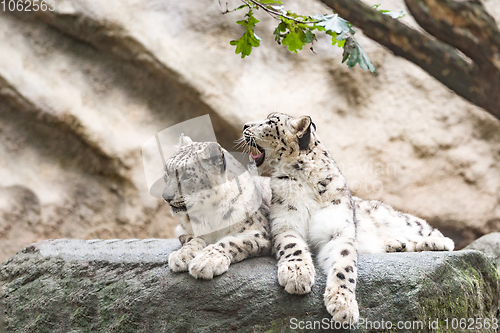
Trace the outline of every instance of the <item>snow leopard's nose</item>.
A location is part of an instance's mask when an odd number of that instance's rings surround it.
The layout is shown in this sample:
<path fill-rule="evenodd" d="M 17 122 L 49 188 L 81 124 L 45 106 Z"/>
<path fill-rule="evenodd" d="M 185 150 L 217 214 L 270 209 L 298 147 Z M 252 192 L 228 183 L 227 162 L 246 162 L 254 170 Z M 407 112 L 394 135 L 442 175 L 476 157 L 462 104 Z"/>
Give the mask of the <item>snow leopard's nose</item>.
<path fill-rule="evenodd" d="M 162 198 L 168 203 L 174 199 L 174 196 L 170 196 L 164 192 L 162 194 Z"/>
<path fill-rule="evenodd" d="M 175 197 L 175 192 L 173 191 L 167 186 L 163 191 L 162 194 L 162 198 L 168 203 L 170 203 Z"/>

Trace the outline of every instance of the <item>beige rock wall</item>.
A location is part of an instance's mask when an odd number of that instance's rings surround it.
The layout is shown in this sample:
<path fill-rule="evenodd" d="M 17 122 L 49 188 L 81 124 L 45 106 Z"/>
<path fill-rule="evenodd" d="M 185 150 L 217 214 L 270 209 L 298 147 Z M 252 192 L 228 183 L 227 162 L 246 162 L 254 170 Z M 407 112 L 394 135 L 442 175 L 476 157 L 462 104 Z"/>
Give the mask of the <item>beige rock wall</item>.
<path fill-rule="evenodd" d="M 236 55 L 229 41 L 239 37 L 243 31 L 235 23 L 244 13 L 222 14 L 217 0 L 160 1 L 156 0 L 58 0 L 55 13 L 0 13 L 0 262 L 31 242 L 47 238 L 121 238 L 172 237 L 174 224 L 165 204 L 149 195 L 142 166 L 141 147 L 146 140 L 160 130 L 198 115 L 210 113 L 219 142 L 230 149 L 244 122 L 262 118 L 274 111 L 312 115 L 321 136 L 347 177 L 353 192 L 362 197 L 380 199 L 400 209 L 422 216 L 464 245 L 482 233 L 500 230 L 500 121 L 455 95 L 413 64 L 393 56 L 379 45 L 361 36 L 359 40 L 377 67 L 377 74 L 365 73 L 359 68 L 349 69 L 340 62 L 341 52 L 322 37 L 314 48 L 316 54 L 306 50 L 296 55 L 275 44 L 271 32 L 275 23 L 261 13 L 257 34 L 263 38 L 262 45 L 245 60 Z M 290 7 L 305 13 L 323 13 L 328 11 L 317 1 L 286 1 Z M 500 21 L 500 0 L 486 0 L 487 7 Z M 404 9 L 403 2 L 375 1 L 390 9 Z"/>

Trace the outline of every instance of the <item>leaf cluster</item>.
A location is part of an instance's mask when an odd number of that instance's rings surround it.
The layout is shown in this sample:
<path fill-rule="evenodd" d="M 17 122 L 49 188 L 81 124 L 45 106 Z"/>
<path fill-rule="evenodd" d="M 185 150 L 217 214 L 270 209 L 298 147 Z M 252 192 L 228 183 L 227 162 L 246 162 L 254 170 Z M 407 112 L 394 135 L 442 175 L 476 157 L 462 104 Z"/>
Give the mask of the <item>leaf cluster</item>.
<path fill-rule="evenodd" d="M 352 28 L 352 24 L 338 16 L 338 14 L 334 13 L 327 15 L 306 16 L 297 14 L 284 8 L 282 1 L 278 0 L 242 0 L 244 4 L 232 11 L 248 8 L 248 12 L 245 16 L 245 20 L 237 21 L 238 24 L 245 28 L 245 32 L 239 39 L 231 41 L 230 44 L 236 46 L 236 54 L 241 54 L 242 59 L 250 55 L 254 47 L 260 46 L 261 39 L 255 34 L 255 27 L 259 20 L 254 17 L 254 10 L 263 10 L 280 22 L 274 31 L 275 40 L 278 44 L 286 46 L 289 51 L 296 53 L 309 43 L 312 51 L 312 46 L 317 40 L 315 32 L 325 33 L 331 37 L 332 45 L 336 45 L 343 49 L 343 62 L 346 62 L 349 67 L 353 67 L 357 64 L 364 70 L 369 70 L 375 73 L 375 68 L 371 62 L 367 54 L 357 42 L 354 37 L 355 32 Z M 402 11 L 398 12 L 393 12 L 378 9 L 379 5 L 373 7 L 397 20 L 404 15 Z"/>

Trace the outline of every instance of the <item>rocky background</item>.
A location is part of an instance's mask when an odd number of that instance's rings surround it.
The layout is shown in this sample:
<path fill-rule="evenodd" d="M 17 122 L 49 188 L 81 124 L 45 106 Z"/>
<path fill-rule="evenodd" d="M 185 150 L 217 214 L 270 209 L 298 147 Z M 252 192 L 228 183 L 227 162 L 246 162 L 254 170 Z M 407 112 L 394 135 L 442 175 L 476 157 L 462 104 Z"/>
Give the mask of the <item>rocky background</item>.
<path fill-rule="evenodd" d="M 461 248 L 482 234 L 500 230 L 500 121 L 455 95 L 416 66 L 393 55 L 358 32 L 358 40 L 368 53 L 377 69 L 377 75 L 341 64 L 341 51 L 322 37 L 314 47 L 315 53 L 306 50 L 294 55 L 273 41 L 272 30 L 276 23 L 260 12 L 261 23 L 256 32 L 264 40 L 249 58 L 241 59 L 229 42 L 244 33 L 235 22 L 243 17 L 243 12 L 223 14 L 217 0 L 56 0 L 56 10 L 52 12 L 25 13 L 0 11 L 0 262 L 32 242 L 49 238 L 172 238 L 175 224 L 165 203 L 149 195 L 142 164 L 141 147 L 146 140 L 157 132 L 182 121 L 204 114 L 210 115 L 219 142 L 230 151 L 245 122 L 260 119 L 275 111 L 312 116 L 320 135 L 344 172 L 354 193 L 364 198 L 380 199 L 402 210 L 421 216 L 453 238 Z M 327 13 L 327 9 L 315 1 L 288 0 L 286 6 L 306 14 Z M 493 17 L 500 21 L 500 0 L 483 0 Z M 370 1 L 392 10 L 406 9 L 402 1 Z M 408 14 L 403 21 L 414 24 Z"/>

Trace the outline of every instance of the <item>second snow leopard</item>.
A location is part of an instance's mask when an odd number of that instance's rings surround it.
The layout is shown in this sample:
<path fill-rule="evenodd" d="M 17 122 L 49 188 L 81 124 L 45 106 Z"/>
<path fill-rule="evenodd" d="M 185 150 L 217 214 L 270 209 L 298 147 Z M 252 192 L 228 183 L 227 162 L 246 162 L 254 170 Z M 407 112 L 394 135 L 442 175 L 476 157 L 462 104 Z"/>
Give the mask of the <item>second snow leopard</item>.
<path fill-rule="evenodd" d="M 316 258 L 320 266 L 327 274 L 327 282 L 324 298 L 326 308 L 337 322 L 355 322 L 360 318 L 355 293 L 357 278 L 357 260 L 358 250 L 362 253 L 433 250 L 453 250 L 455 244 L 421 219 L 395 210 L 389 206 L 376 201 L 366 201 L 352 196 L 343 175 L 316 134 L 316 127 L 309 116 L 295 118 L 285 114 L 273 113 L 264 120 L 245 124 L 243 134 L 245 141 L 257 151 L 250 154 L 260 169 L 269 173 L 271 178 L 272 200 L 270 217 L 273 240 L 273 251 L 278 261 L 278 280 L 288 293 L 303 294 L 310 291 L 315 279 L 315 270 L 309 246 L 316 254 Z"/>
<path fill-rule="evenodd" d="M 268 179 L 261 177 L 254 177 L 230 154 L 218 144 L 214 142 L 192 142 L 190 138 L 182 135 L 177 152 L 167 160 L 165 167 L 165 187 L 162 195 L 165 201 L 170 205 L 173 216 L 178 217 L 180 222 L 176 230 L 182 245 L 180 249 L 171 253 L 168 259 L 169 268 L 176 272 L 187 271 L 196 278 L 210 279 L 227 271 L 230 264 L 238 262 L 250 257 L 268 255 L 271 248 L 271 240 L 268 219 L 271 196 Z"/>

